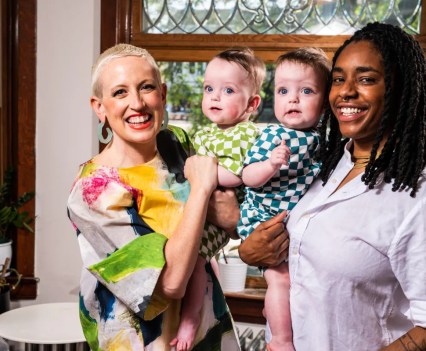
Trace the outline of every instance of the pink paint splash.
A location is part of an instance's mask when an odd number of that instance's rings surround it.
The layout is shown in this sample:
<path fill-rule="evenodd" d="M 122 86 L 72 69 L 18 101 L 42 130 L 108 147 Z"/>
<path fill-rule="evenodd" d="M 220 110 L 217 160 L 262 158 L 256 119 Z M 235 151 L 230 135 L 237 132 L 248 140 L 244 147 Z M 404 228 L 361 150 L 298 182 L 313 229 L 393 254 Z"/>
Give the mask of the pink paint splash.
<path fill-rule="evenodd" d="M 111 182 L 121 183 L 120 178 L 115 168 L 100 167 L 95 169 L 93 173 L 86 177 L 82 179 L 82 183 L 83 197 L 84 201 L 90 206 L 93 204 L 106 189 Z M 125 186 L 124 184 L 121 185 Z"/>

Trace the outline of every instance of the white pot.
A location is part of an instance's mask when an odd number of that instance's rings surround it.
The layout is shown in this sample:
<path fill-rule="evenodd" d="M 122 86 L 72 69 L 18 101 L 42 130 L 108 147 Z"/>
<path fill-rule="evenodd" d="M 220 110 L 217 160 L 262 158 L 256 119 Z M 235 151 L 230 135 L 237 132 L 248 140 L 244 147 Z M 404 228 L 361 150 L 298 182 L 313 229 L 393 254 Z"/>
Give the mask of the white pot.
<path fill-rule="evenodd" d="M 2 269 L 6 259 L 8 256 L 11 260 L 12 258 L 12 240 L 8 241 L 10 242 L 0 244 L 0 270 Z"/>
<path fill-rule="evenodd" d="M 239 292 L 244 290 L 247 271 L 247 265 L 240 258 L 236 257 L 227 257 L 227 264 L 223 258 L 218 260 L 219 272 L 219 279 L 223 292 Z"/>

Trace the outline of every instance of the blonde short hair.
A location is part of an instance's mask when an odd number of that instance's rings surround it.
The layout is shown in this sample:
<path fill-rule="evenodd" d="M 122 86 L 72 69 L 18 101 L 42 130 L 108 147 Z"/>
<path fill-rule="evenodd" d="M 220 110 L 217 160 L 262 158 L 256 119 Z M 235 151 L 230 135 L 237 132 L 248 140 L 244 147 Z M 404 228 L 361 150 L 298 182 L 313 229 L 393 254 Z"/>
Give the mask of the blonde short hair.
<path fill-rule="evenodd" d="M 130 56 L 140 57 L 145 59 L 154 69 L 157 82 L 160 86 L 162 81 L 160 71 L 157 64 L 155 60 L 149 52 L 145 49 L 128 44 L 118 44 L 104 51 L 98 58 L 95 63 L 92 67 L 92 94 L 97 97 L 102 98 L 102 89 L 100 79 L 104 66 L 108 63 L 115 59 Z"/>

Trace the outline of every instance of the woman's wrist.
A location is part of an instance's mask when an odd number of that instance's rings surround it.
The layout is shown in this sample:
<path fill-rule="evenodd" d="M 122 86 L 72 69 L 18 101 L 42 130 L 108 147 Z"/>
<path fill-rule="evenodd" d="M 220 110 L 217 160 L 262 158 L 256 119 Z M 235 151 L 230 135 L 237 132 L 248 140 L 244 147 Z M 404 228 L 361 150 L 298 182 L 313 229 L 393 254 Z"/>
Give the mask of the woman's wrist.
<path fill-rule="evenodd" d="M 191 186 L 190 197 L 191 198 L 197 201 L 201 204 L 204 205 L 204 204 L 207 206 L 209 200 L 213 191 L 214 190 L 203 187 Z"/>

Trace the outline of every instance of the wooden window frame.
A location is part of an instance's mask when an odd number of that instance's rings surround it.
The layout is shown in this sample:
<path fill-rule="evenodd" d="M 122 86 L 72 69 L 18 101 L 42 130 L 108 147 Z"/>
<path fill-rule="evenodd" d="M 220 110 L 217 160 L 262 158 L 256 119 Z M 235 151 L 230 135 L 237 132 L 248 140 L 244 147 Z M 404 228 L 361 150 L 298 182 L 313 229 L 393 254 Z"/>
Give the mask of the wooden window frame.
<path fill-rule="evenodd" d="M 142 0 L 101 0 L 101 47 L 102 51 L 118 43 L 128 43 L 145 48 L 159 61 L 187 61 L 191 62 L 202 61 L 209 61 L 217 52 L 236 45 L 251 47 L 266 63 L 274 62 L 280 54 L 302 46 L 312 46 L 322 48 L 331 58 L 335 51 L 349 35 L 329 35 L 265 34 L 142 34 Z M 420 34 L 416 36 L 424 51 L 426 51 L 426 16 L 422 16 Z"/>
<path fill-rule="evenodd" d="M 11 164 L 17 172 L 17 194 L 35 190 L 35 142 L 36 120 L 36 34 L 37 0 L 2 0 L 2 11 L 2 116 L 1 120 L 2 138 L 1 171 Z M 30 234 L 23 230 L 17 230 L 14 240 L 12 265 L 24 276 L 21 282 L 12 293 L 12 299 L 35 299 L 37 295 L 37 285 L 38 279 L 34 277 L 35 245 L 35 234 Z M 33 200 L 24 207 L 34 219 L 35 213 L 35 201 Z"/>

